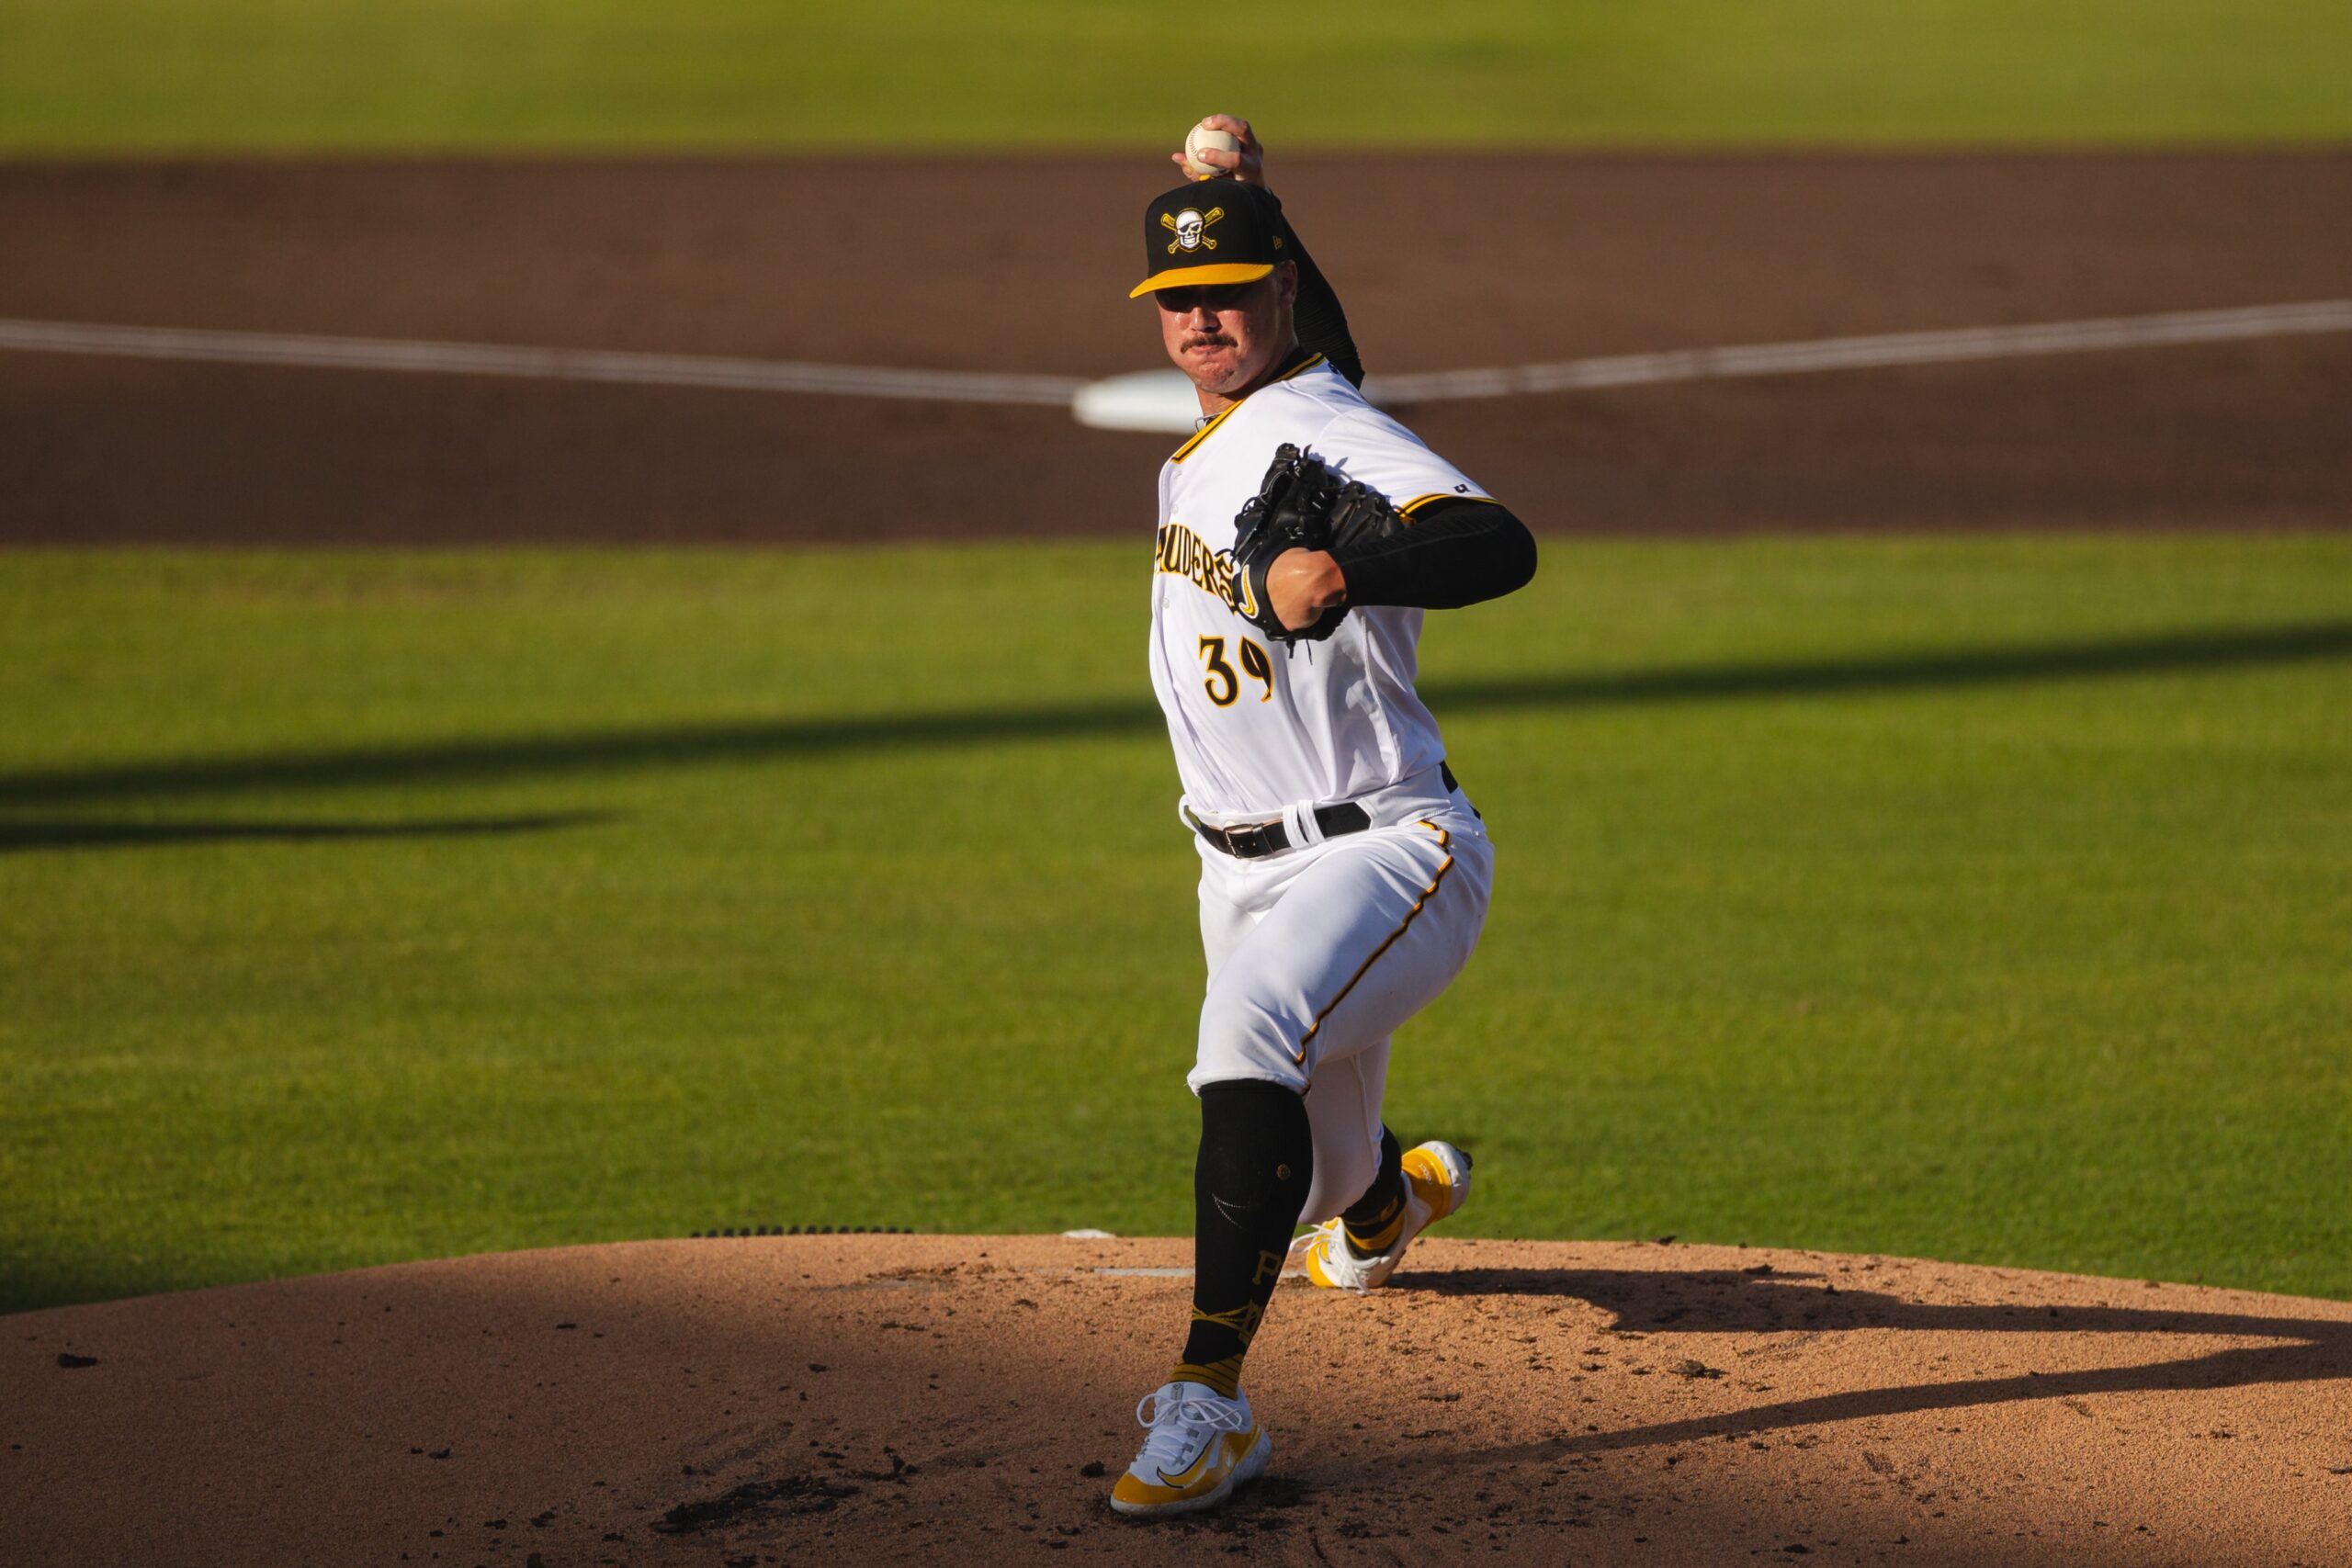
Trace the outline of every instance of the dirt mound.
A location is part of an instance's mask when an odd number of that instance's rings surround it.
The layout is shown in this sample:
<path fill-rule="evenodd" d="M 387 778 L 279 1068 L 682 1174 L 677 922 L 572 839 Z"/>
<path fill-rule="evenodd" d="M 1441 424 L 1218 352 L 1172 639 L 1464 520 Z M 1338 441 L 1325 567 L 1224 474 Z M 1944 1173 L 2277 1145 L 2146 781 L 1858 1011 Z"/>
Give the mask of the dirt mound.
<path fill-rule="evenodd" d="M 1715 1562 L 1757 1557 L 1901 1563 L 2342 1562 L 2352 1559 L 2352 1304 L 1884 1258 L 1643 1244 L 1425 1242 L 1390 1289 L 1361 1300 L 1285 1284 L 1251 1362 L 1250 1387 L 1276 1439 L 1270 1476 L 1221 1517 L 1192 1525 L 1129 1526 L 1103 1500 L 1137 1438 L 1127 1412 L 1170 1361 L 1188 1291 L 1184 1242 L 842 1235 L 648 1243 L 472 1258 L 11 1316 L 0 1361 L 0 1562 L 223 1564 L 355 1562 L 604 1564 L 1051 1561 L 1193 1562 L 1211 1552 L 1300 1564 L 1449 1561 Z"/>

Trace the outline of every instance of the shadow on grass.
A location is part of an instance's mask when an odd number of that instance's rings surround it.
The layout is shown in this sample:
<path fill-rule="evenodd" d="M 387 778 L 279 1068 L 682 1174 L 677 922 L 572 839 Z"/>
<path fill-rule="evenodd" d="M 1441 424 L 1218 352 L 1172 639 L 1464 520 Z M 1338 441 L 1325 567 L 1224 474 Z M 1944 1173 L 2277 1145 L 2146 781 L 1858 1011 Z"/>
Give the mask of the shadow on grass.
<path fill-rule="evenodd" d="M 1148 734 L 1162 722 L 1150 705 L 1119 699 L 1046 707 L 893 714 L 615 729 L 513 739 L 460 740 L 0 773 L 0 806 L 85 804 L 93 800 L 457 782 L 788 759 L 877 749 L 956 747 Z M 1670 703 L 1879 694 L 2255 668 L 2352 657 L 2352 619 L 2247 629 L 2180 631 L 2100 641 L 2057 642 L 1847 660 L 1663 668 L 1585 675 L 1549 675 L 1432 682 L 1425 694 L 1441 716 L 1488 712 L 1573 710 Z"/>
<path fill-rule="evenodd" d="M 493 818 L 399 822 L 221 820 L 109 821 L 70 820 L 0 821 L 0 855 L 43 851 L 153 847 L 206 842 L 376 840 L 433 837 L 495 837 L 591 825 L 613 819 L 609 812 L 578 812 Z"/>
<path fill-rule="evenodd" d="M 1446 1295 L 1487 1297 L 1504 1293 L 1577 1299 L 1615 1315 L 1614 1327 L 1657 1338 L 1678 1334 L 1815 1334 L 1858 1330 L 1921 1330 L 2009 1335 L 2103 1334 L 2273 1339 L 2285 1343 L 2226 1348 L 2136 1365 L 1868 1388 L 1615 1430 L 1576 1434 L 1483 1452 L 1480 1460 L 1514 1461 L 1713 1439 L 1844 1420 L 2107 1393 L 2182 1391 L 2330 1380 L 2352 1376 L 2352 1322 L 2110 1306 L 1933 1305 L 1838 1285 L 1815 1275 L 1780 1272 L 1475 1269 L 1397 1276 L 1396 1286 Z"/>
<path fill-rule="evenodd" d="M 46 1245 L 40 1255 L 0 1258 L 0 1320 L 10 1314 L 213 1287 L 223 1282 L 153 1262 L 139 1262 L 118 1257 L 54 1256 Z"/>

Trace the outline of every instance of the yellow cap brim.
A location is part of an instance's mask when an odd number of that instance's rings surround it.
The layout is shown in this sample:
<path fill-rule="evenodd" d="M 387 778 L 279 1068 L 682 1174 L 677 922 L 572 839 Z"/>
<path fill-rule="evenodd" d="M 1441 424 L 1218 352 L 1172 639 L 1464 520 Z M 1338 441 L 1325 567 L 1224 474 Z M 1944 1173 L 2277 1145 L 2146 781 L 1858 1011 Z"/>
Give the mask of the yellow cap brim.
<path fill-rule="evenodd" d="M 1252 282 L 1269 276 L 1274 269 L 1274 264 L 1248 264 L 1236 263 L 1194 265 L 1170 269 L 1152 275 L 1130 291 L 1129 299 L 1136 299 L 1162 288 L 1195 286 L 1215 286 Z"/>

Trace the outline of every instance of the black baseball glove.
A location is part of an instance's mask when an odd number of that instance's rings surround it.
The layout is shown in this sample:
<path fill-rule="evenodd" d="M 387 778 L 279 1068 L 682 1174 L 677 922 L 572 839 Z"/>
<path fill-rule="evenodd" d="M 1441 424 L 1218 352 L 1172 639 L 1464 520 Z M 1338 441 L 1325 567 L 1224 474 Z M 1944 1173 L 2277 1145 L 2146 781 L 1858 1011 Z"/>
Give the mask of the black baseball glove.
<path fill-rule="evenodd" d="M 1287 442 L 1278 448 L 1257 493 L 1238 513 L 1231 594 L 1232 607 L 1270 638 L 1286 642 L 1327 639 L 1347 615 L 1347 605 L 1333 606 L 1308 626 L 1295 629 L 1284 626 L 1273 608 L 1265 578 L 1272 564 L 1292 548 L 1331 552 L 1362 539 L 1384 536 L 1408 525 L 1382 493 L 1358 481 L 1342 481 L 1319 457 Z"/>

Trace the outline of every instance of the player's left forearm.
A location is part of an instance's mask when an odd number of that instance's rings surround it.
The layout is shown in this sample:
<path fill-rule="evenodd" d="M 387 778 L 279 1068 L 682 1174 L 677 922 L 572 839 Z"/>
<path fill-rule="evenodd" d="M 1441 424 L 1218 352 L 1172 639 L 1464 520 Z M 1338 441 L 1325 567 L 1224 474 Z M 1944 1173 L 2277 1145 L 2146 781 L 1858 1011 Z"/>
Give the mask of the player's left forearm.
<path fill-rule="evenodd" d="M 1490 502 L 1453 500 L 1430 504 L 1414 513 L 1410 525 L 1383 537 L 1361 540 L 1332 552 L 1344 579 L 1347 604 L 1452 609 L 1502 596 L 1524 585 L 1535 573 L 1537 552 L 1533 536 L 1510 510 Z"/>

